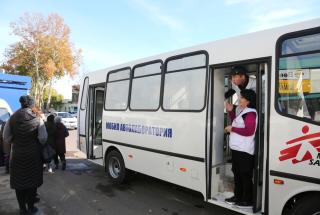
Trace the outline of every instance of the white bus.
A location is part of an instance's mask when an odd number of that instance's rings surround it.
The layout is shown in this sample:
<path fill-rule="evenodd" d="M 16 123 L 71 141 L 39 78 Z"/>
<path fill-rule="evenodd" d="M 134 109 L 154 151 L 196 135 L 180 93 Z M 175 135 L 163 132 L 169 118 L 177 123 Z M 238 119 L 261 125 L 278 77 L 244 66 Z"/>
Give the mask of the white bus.
<path fill-rule="evenodd" d="M 320 61 L 320 18 L 309 21 L 204 44 L 138 60 L 87 74 L 82 81 L 79 99 L 78 128 L 78 147 L 89 159 L 104 166 L 107 175 L 116 183 L 122 183 L 129 169 L 203 193 L 204 201 L 246 214 L 292 214 L 299 215 L 320 214 Z M 224 107 L 224 93 L 230 86 L 230 69 L 236 65 L 241 65 L 249 71 L 249 75 L 256 79 L 258 123 L 255 140 L 254 199 L 253 209 L 243 209 L 226 204 L 224 200 L 233 195 L 233 175 L 231 171 L 230 154 L 227 134 L 223 133 L 226 125 L 226 113 Z M 235 103 L 236 97 L 229 100 Z"/>

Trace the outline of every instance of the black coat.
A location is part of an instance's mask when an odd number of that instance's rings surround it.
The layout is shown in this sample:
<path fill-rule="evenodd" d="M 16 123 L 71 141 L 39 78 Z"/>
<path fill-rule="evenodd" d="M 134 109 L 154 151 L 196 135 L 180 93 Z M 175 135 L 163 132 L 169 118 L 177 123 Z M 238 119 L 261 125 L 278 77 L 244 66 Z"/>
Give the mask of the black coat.
<path fill-rule="evenodd" d="M 68 135 L 69 137 L 69 133 L 67 129 L 64 125 L 64 124 L 60 122 L 56 124 L 55 142 L 55 149 L 57 154 L 65 154 L 66 152 L 66 146 L 65 139 Z"/>
<path fill-rule="evenodd" d="M 41 146 L 38 140 L 38 128 L 40 124 L 40 120 L 32 112 L 30 108 L 24 108 L 20 109 L 13 114 L 10 119 L 10 127 L 13 138 L 12 143 L 12 151 L 10 163 L 10 180 L 11 188 L 23 190 L 23 189 L 36 188 L 42 185 L 43 181 L 43 172 L 41 156 Z"/>

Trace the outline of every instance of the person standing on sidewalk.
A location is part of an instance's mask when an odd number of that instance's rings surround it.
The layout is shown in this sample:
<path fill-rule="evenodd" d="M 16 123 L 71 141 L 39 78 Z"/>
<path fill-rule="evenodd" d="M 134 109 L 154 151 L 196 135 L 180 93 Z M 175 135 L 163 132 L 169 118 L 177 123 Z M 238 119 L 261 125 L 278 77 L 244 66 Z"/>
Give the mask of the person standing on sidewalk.
<path fill-rule="evenodd" d="M 12 189 L 15 189 L 20 210 L 20 214 L 33 214 L 39 210 L 34 206 L 36 193 L 37 188 L 43 184 L 43 177 L 41 153 L 41 145 L 45 144 L 47 137 L 46 129 L 43 122 L 36 114 L 31 111 L 34 106 L 34 101 L 32 97 L 28 96 L 21 96 L 19 100 L 21 104 L 21 108 L 14 113 L 7 122 L 4 129 L 3 139 L 5 144 L 12 144 L 12 148 L 10 162 L 10 184 Z"/>
<path fill-rule="evenodd" d="M 65 170 L 66 166 L 66 158 L 65 160 L 66 147 L 65 138 L 69 136 L 69 133 L 67 129 L 63 123 L 62 124 L 61 119 L 58 115 L 55 119 L 56 126 L 55 141 L 55 148 L 56 153 L 54 157 L 55 166 L 55 170 L 59 168 L 59 161 L 58 157 L 60 158 L 62 165 L 62 170 Z"/>
<path fill-rule="evenodd" d="M 55 116 L 52 114 L 47 117 L 46 128 L 48 135 L 47 141 L 46 144 L 50 145 L 54 150 L 55 148 L 55 142 L 56 130 L 56 126 L 54 120 Z M 51 161 L 52 163 L 52 159 L 51 157 L 49 161 L 47 161 L 47 166 L 48 172 L 53 173 L 52 166 Z"/>

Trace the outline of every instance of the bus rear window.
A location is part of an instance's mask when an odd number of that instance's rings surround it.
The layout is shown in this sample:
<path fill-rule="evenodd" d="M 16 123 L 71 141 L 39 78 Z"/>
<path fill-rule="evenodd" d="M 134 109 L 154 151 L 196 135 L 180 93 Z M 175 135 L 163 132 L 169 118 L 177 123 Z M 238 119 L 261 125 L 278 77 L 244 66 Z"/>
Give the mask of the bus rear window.
<path fill-rule="evenodd" d="M 320 44 L 320 34 L 307 35 L 309 36 L 288 39 L 282 42 L 280 54 L 278 61 L 278 90 L 277 95 L 278 108 L 282 113 L 296 117 L 314 121 L 320 123 Z M 308 53 L 304 52 L 308 51 Z"/>

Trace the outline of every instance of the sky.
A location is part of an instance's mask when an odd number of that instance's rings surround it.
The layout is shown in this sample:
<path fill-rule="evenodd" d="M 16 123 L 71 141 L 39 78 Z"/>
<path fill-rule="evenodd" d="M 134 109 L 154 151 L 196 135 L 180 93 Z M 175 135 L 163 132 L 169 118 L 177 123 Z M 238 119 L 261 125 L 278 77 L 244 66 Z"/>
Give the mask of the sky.
<path fill-rule="evenodd" d="M 4 62 L 4 52 L 9 45 L 18 41 L 18 38 L 11 34 L 10 23 L 14 22 L 25 13 L 40 13 L 44 15 L 56 13 L 63 17 L 65 22 L 71 29 L 71 40 L 76 47 L 82 50 L 83 61 L 79 73 L 85 73 L 137 59 L 207 42 L 280 26 L 315 18 L 319 18 L 320 0 L 183 0 L 89 0 L 0 0 L 0 62 Z M 78 78 L 65 78 L 55 83 L 55 88 L 66 98 L 71 98 L 71 84 L 76 83 Z"/>

